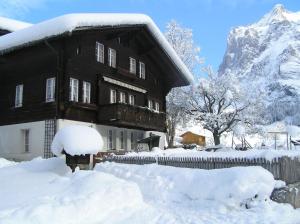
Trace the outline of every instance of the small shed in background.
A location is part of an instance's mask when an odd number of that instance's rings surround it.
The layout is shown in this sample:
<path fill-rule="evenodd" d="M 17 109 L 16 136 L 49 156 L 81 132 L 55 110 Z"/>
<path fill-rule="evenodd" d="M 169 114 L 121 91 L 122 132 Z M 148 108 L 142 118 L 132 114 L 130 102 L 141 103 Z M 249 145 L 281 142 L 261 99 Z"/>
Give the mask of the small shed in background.
<path fill-rule="evenodd" d="M 181 143 L 184 144 L 195 144 L 201 146 L 205 146 L 206 144 L 206 140 L 205 136 L 193 133 L 194 132 L 188 131 L 184 133 L 180 136 L 182 139 Z"/>

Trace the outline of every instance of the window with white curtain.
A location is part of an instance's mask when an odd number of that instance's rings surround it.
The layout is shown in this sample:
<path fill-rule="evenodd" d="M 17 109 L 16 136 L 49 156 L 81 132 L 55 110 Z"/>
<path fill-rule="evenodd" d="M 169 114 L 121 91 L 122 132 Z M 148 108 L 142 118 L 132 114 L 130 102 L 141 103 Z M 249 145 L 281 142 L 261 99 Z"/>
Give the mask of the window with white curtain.
<path fill-rule="evenodd" d="M 152 100 L 148 100 L 148 107 L 149 109 L 153 109 L 153 101 Z"/>
<path fill-rule="evenodd" d="M 139 78 L 145 79 L 146 77 L 146 71 L 145 64 L 143 62 L 139 62 Z"/>
<path fill-rule="evenodd" d="M 109 48 L 108 51 L 108 65 L 111 67 L 116 68 L 116 50 L 111 48 Z"/>
<path fill-rule="evenodd" d="M 51 78 L 48 78 L 46 81 L 46 102 L 54 102 L 55 100 L 55 77 Z"/>
<path fill-rule="evenodd" d="M 83 81 L 83 103 L 90 103 L 91 93 L 91 83 L 89 82 Z"/>
<path fill-rule="evenodd" d="M 126 94 L 124 92 L 120 92 L 119 95 L 119 102 L 122 103 L 126 103 Z"/>
<path fill-rule="evenodd" d="M 23 84 L 19 85 L 16 86 L 15 101 L 15 107 L 22 107 L 23 103 Z"/>
<path fill-rule="evenodd" d="M 134 58 L 130 57 L 129 58 L 130 66 L 129 71 L 130 73 L 135 74 L 136 74 L 136 60 Z"/>
<path fill-rule="evenodd" d="M 102 43 L 98 42 L 96 42 L 96 61 L 102 63 L 104 63 L 104 56 L 105 58 L 104 54 L 105 50 L 104 52 L 104 45 Z"/>
<path fill-rule="evenodd" d="M 155 111 L 159 112 L 160 108 L 159 103 L 157 102 L 155 102 Z"/>
<path fill-rule="evenodd" d="M 70 78 L 70 87 L 69 100 L 71 101 L 78 102 L 78 93 L 79 85 L 79 81 L 78 79 Z"/>
<path fill-rule="evenodd" d="M 117 102 L 116 97 L 116 90 L 111 89 L 110 92 L 110 103 L 116 103 Z"/>
<path fill-rule="evenodd" d="M 129 104 L 131 105 L 135 105 L 135 96 L 130 94 L 129 97 Z"/>

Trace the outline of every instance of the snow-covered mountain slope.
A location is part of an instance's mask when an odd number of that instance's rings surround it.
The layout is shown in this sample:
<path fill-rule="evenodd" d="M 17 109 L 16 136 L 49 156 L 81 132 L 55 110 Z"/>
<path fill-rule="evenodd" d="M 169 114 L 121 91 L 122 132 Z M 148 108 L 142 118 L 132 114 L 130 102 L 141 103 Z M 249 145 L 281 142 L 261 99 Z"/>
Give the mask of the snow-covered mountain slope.
<path fill-rule="evenodd" d="M 290 117 L 295 125 L 300 123 L 300 116 L 297 117 L 297 112 L 300 108 L 300 74 L 300 12 L 295 13 L 288 11 L 281 5 L 277 5 L 258 22 L 247 26 L 242 26 L 234 28 L 230 31 L 227 42 L 227 49 L 218 72 L 221 75 L 232 74 L 237 76 L 247 89 L 250 83 L 254 84 L 249 91 L 255 91 L 256 87 L 261 87 L 268 93 L 267 102 L 269 106 L 269 113 L 271 121 L 281 120 Z"/>

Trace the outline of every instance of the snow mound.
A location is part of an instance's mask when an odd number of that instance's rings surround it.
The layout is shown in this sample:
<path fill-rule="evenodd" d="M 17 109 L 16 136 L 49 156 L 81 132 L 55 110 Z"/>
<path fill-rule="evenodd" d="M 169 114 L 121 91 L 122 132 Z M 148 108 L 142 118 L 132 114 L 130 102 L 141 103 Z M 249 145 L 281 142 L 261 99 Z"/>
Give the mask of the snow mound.
<path fill-rule="evenodd" d="M 299 223 L 300 217 L 300 209 L 294 209 L 289 205 L 276 203 L 269 200 L 260 200 L 269 196 L 272 188 L 283 184 L 276 182 L 268 172 L 259 167 L 226 169 L 220 170 L 206 170 L 186 169 L 153 165 L 140 166 L 110 163 L 99 164 L 94 171 L 83 171 L 77 170 L 73 174 L 62 158 L 42 159 L 38 158 L 28 162 L 17 163 L 0 169 L 0 178 L 1 182 L 0 193 L 0 224 L 13 224 L 17 223 L 28 224 L 36 223 L 41 224 L 66 223 L 79 224 L 83 223 L 90 224 L 102 223 L 111 224 L 190 224 L 194 223 L 201 224 L 230 224 L 253 223 L 279 223 L 292 224 Z M 247 210 L 243 203 L 245 199 L 249 205 Z M 258 196 L 254 199 L 246 200 Z"/>
<path fill-rule="evenodd" d="M 65 127 L 58 131 L 54 138 L 52 143 L 51 148 L 52 153 L 58 156 L 62 153 L 63 149 L 67 153 L 71 155 L 79 155 L 92 154 L 96 154 L 103 149 L 103 141 L 102 137 L 97 130 L 86 126 L 76 125 L 71 125 L 66 127 Z"/>
<path fill-rule="evenodd" d="M 46 159 L 37 159 L 29 162 L 21 163 L 15 166 L 9 167 L 0 171 L 1 186 L 0 193 L 0 223 L 21 223 L 25 224 L 34 223 L 70 223 L 74 224 L 85 223 L 123 223 L 119 220 L 124 220 L 140 210 L 136 208 L 147 209 L 143 201 L 139 190 L 136 184 L 124 181 L 108 174 L 91 171 L 79 171 L 72 174 L 69 168 L 64 164 L 64 160 L 59 158 Z M 18 177 L 12 179 L 11 177 Z"/>
<path fill-rule="evenodd" d="M 165 202 L 175 201 L 179 202 L 192 201 L 197 201 L 201 202 L 213 200 L 225 204 L 232 204 L 237 205 L 249 199 L 254 198 L 263 200 L 269 198 L 276 183 L 271 173 L 260 167 L 238 167 L 226 169 L 205 170 L 197 169 L 179 168 L 164 166 L 160 166 L 155 164 L 147 165 L 129 165 L 105 163 L 96 166 L 96 170 L 103 172 L 112 174 L 120 178 L 130 181 L 136 182 L 139 186 L 145 198 L 149 200 L 161 200 Z"/>
<path fill-rule="evenodd" d="M 7 160 L 3 158 L 0 158 L 0 168 L 7 167 L 5 166 L 10 166 L 16 164 L 15 162 Z"/>

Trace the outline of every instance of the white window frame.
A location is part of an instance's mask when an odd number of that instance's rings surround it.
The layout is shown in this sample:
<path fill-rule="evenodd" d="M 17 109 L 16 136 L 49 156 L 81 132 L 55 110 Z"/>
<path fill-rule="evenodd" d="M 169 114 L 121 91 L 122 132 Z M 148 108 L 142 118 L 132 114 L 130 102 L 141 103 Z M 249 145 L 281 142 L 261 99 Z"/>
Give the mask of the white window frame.
<path fill-rule="evenodd" d="M 155 111 L 159 112 L 160 108 L 160 104 L 157 102 L 155 102 Z"/>
<path fill-rule="evenodd" d="M 83 90 L 82 88 L 83 92 L 83 97 L 82 99 L 83 103 L 88 103 L 88 105 L 91 101 L 91 83 L 86 81 L 83 81 L 83 87 L 82 85 Z"/>
<path fill-rule="evenodd" d="M 25 85 L 21 84 L 16 86 L 15 97 L 15 106 L 16 108 L 24 106 L 23 105 L 23 92 L 24 86 Z"/>
<path fill-rule="evenodd" d="M 136 74 L 136 59 L 135 59 L 131 57 L 129 57 L 129 64 L 130 64 L 129 68 L 129 72 L 132 74 Z"/>
<path fill-rule="evenodd" d="M 146 78 L 146 67 L 145 63 L 144 63 L 140 61 L 139 64 L 139 78 L 144 79 Z"/>
<path fill-rule="evenodd" d="M 153 109 L 153 101 L 149 99 L 148 100 L 148 107 L 149 109 Z"/>
<path fill-rule="evenodd" d="M 117 55 L 116 50 L 112 48 L 108 48 L 108 65 L 111 67 L 116 68 L 116 59 Z"/>
<path fill-rule="evenodd" d="M 107 144 L 108 142 L 108 149 L 111 150 L 113 149 L 113 130 L 108 130 L 108 137 L 107 140 L 108 138 Z"/>
<path fill-rule="evenodd" d="M 55 81 L 56 81 L 55 77 L 51 77 L 53 78 L 48 78 L 46 81 L 46 98 L 45 100 L 48 104 L 48 102 L 54 102 L 55 100 L 55 85 L 56 85 Z"/>
<path fill-rule="evenodd" d="M 116 90 L 112 89 L 110 91 L 110 103 L 112 104 L 117 102 L 117 95 Z"/>
<path fill-rule="evenodd" d="M 131 94 L 129 94 L 129 104 L 131 105 L 135 105 L 135 96 Z"/>
<path fill-rule="evenodd" d="M 79 81 L 78 79 L 70 78 L 70 85 L 69 89 L 70 87 L 69 100 L 71 101 L 78 102 L 78 95 L 79 85 Z"/>
<path fill-rule="evenodd" d="M 125 92 L 120 91 L 119 94 L 119 103 L 126 103 L 126 96 Z"/>
<path fill-rule="evenodd" d="M 96 54 L 96 60 L 97 62 L 104 63 L 105 55 L 105 49 L 103 44 L 97 41 L 96 42 L 96 50 L 95 48 Z"/>

